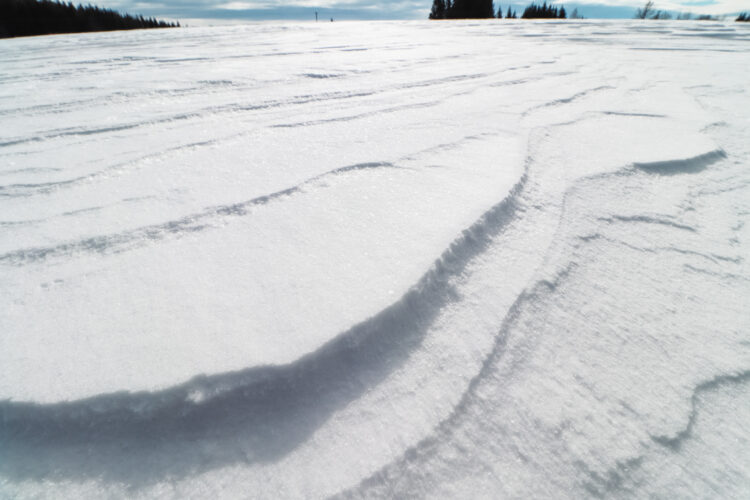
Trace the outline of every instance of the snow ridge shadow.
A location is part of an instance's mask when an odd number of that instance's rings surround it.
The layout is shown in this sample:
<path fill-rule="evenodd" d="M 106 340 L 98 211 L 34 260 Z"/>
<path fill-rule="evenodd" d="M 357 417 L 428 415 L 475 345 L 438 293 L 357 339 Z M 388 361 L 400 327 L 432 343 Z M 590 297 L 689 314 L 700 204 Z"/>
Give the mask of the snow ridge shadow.
<path fill-rule="evenodd" d="M 722 374 L 704 382 L 698 384 L 693 390 L 690 401 L 690 410 L 685 427 L 671 436 L 665 435 L 657 435 L 651 437 L 655 442 L 673 450 L 679 451 L 684 442 L 693 436 L 693 429 L 698 418 L 699 404 L 699 399 L 703 393 L 721 389 L 725 386 L 733 384 L 741 384 L 750 382 L 750 370 L 745 370 L 731 374 Z"/>
<path fill-rule="evenodd" d="M 167 478 L 183 477 L 237 463 L 261 463 L 275 461 L 298 447 L 337 410 L 354 400 L 404 363 L 420 344 L 443 307 L 460 297 L 450 282 L 520 215 L 519 197 L 528 179 L 525 172 L 509 194 L 458 236 L 420 280 L 402 298 L 378 314 L 347 330 L 315 351 L 288 365 L 254 367 L 235 372 L 196 377 L 181 385 L 155 392 L 105 394 L 77 401 L 46 404 L 7 401 L 0 402 L 0 475 L 13 482 L 51 477 L 75 480 L 98 479 L 125 483 L 137 489 Z"/>
<path fill-rule="evenodd" d="M 694 157 L 686 159 L 681 159 L 643 163 L 634 163 L 633 166 L 639 169 L 653 174 L 662 175 L 678 175 L 688 173 L 697 173 L 702 171 L 712 164 L 728 157 L 722 149 L 717 149 Z"/>
<path fill-rule="evenodd" d="M 384 485 L 402 484 L 414 478 L 405 479 L 404 476 L 417 475 L 420 480 L 429 480 L 420 476 L 425 469 L 421 467 L 414 467 L 414 462 L 428 461 L 438 448 L 446 442 L 455 432 L 460 421 L 477 402 L 477 393 L 481 384 L 491 377 L 496 369 L 496 365 L 504 355 L 508 339 L 512 329 L 517 324 L 525 310 L 546 296 L 554 295 L 562 282 L 576 269 L 576 264 L 571 262 L 565 267 L 558 270 L 555 275 L 547 279 L 540 279 L 521 292 L 509 309 L 496 335 L 492 349 L 484 360 L 478 372 L 471 380 L 451 413 L 439 423 L 431 434 L 408 448 L 395 460 L 386 464 L 351 488 L 340 492 L 332 497 L 338 499 L 368 497 L 387 497 L 395 495 L 393 490 L 389 490 L 387 494 L 381 490 Z"/>

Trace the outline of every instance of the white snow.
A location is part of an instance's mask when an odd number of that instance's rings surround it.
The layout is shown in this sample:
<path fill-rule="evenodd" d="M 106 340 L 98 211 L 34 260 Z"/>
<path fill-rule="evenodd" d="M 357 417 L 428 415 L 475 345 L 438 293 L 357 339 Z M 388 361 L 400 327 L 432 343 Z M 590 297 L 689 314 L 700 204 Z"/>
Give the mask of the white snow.
<path fill-rule="evenodd" d="M 744 425 L 750 412 L 750 279 L 747 245 L 750 211 L 750 28 L 739 23 L 602 21 L 554 22 L 471 22 L 278 23 L 0 40 L 0 497 L 222 498 L 421 497 L 442 498 L 741 497 L 750 495 L 750 435 Z"/>

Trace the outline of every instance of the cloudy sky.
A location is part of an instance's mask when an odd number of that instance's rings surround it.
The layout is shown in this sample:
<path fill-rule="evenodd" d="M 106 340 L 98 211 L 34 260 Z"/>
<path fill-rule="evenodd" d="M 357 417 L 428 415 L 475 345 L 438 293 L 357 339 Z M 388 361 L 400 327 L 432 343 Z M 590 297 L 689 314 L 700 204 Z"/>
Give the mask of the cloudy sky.
<path fill-rule="evenodd" d="M 176 19 L 189 24 L 208 24 L 238 21 L 278 19 L 301 20 L 314 20 L 316 10 L 322 19 L 334 18 L 338 20 L 361 19 L 425 19 L 433 0 L 215 0 L 91 0 L 91 3 L 123 12 L 172 20 Z M 654 0 L 657 9 L 698 14 L 722 15 L 740 12 L 750 7 L 748 0 Z M 569 13 L 575 8 L 587 18 L 632 18 L 635 9 L 643 4 L 646 0 L 577 0 L 569 3 L 563 2 Z M 520 12 L 531 0 L 526 1 L 512 0 L 511 5 Z M 495 0 L 495 6 L 502 5 L 504 12 L 510 3 L 504 0 Z"/>

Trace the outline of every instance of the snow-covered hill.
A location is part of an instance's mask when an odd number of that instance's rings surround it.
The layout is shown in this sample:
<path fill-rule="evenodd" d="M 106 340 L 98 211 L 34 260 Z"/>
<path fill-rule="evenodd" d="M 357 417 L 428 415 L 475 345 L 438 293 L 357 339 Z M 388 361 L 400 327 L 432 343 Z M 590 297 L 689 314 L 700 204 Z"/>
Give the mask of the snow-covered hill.
<path fill-rule="evenodd" d="M 276 24 L 13 39 L 0 41 L 0 497 L 317 498 L 331 496 L 463 498 L 699 497 L 736 498 L 750 495 L 750 275 L 748 246 L 750 209 L 750 26 L 707 22 L 532 22 L 493 21 Z"/>

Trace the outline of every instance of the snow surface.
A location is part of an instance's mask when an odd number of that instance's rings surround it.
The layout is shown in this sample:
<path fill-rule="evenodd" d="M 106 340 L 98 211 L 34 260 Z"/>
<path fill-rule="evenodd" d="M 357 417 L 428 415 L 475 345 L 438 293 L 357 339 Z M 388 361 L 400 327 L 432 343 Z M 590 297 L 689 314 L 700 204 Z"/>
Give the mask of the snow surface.
<path fill-rule="evenodd" d="M 581 22 L 404 22 L 275 24 L 24 38 L 0 43 L 0 497 L 271 498 L 370 497 L 493 498 L 669 497 L 750 497 L 750 272 L 746 239 L 750 238 L 750 27 L 740 23 L 589 21 Z"/>

